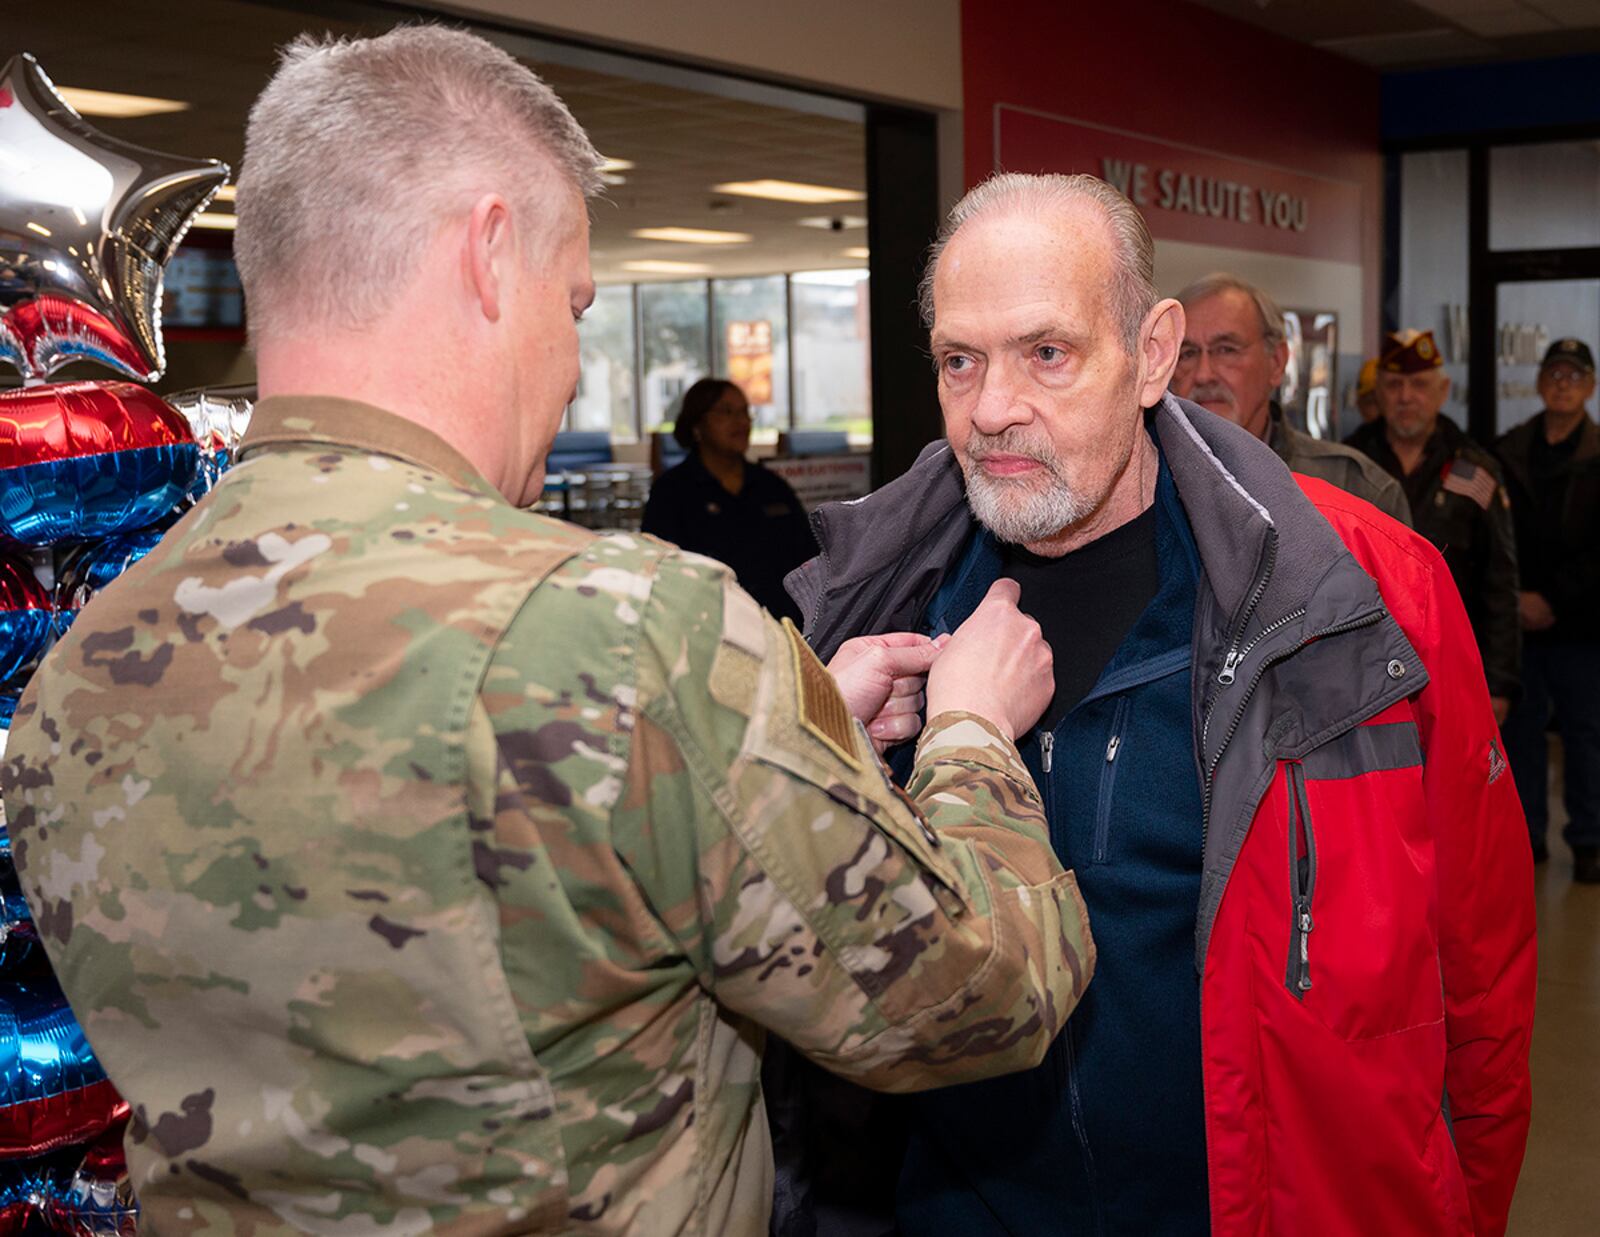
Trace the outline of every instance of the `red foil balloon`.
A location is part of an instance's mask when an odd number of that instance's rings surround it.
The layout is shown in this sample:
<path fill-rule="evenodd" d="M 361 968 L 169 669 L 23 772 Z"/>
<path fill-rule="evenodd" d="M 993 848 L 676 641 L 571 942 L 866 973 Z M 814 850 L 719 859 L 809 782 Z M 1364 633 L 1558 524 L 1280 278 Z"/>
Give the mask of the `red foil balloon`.
<path fill-rule="evenodd" d="M 33 662 L 43 650 L 51 628 L 53 606 L 48 595 L 38 582 L 28 564 L 10 555 L 0 555 L 0 683 L 4 683 Z"/>
<path fill-rule="evenodd" d="M 28 388 L 0 395 L 0 537 L 28 546 L 49 546 L 60 540 L 98 538 L 145 527 L 166 516 L 193 483 L 199 455 L 186 419 L 147 389 L 121 382 L 88 382 Z"/>

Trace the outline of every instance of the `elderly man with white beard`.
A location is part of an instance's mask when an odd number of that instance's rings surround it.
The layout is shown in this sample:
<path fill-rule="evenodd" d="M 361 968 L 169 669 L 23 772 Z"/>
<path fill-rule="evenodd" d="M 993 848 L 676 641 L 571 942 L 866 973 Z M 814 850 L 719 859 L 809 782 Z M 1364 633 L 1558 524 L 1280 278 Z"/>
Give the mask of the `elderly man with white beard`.
<path fill-rule="evenodd" d="M 1171 383 L 1172 392 L 1242 426 L 1273 448 L 1293 472 L 1320 478 L 1372 504 L 1409 527 L 1411 523 L 1409 504 L 1401 485 L 1361 452 L 1336 442 L 1315 438 L 1290 424 L 1275 396 L 1289 357 L 1283 311 L 1266 291 L 1234 275 L 1219 272 L 1195 281 L 1176 295 L 1185 312 L 1185 333 Z"/>
<path fill-rule="evenodd" d="M 1054 699 L 1019 747 L 1040 789 L 1056 854 L 1076 871 L 1098 942 L 1097 974 L 1042 1066 L 1010 1078 L 932 1092 L 903 1102 L 904 1152 L 836 1091 L 814 1104 L 778 1096 L 780 1177 L 774 1229 L 781 1234 L 1079 1234 L 1200 1235 L 1502 1232 L 1526 1137 L 1534 958 L 1530 855 L 1467 617 L 1444 562 L 1431 545 L 1370 505 L 1316 479 L 1295 476 L 1257 436 L 1167 391 L 1187 335 L 1184 307 L 1155 293 L 1151 236 L 1131 203 L 1094 177 L 1000 175 L 972 190 L 948 217 L 930 261 L 923 297 L 946 432 L 904 476 L 862 501 L 823 508 L 816 525 L 823 555 L 788 578 L 814 646 L 825 656 L 847 636 L 904 629 L 936 637 L 958 625 L 997 580 L 1011 579 L 1054 651 Z M 842 1136 L 840 1114 L 872 1133 L 872 1146 Z"/>

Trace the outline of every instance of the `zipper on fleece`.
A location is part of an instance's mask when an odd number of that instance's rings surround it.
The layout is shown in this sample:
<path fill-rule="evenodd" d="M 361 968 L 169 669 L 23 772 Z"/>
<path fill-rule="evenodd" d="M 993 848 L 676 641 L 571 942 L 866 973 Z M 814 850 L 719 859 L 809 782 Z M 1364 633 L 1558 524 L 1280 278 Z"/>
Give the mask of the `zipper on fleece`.
<path fill-rule="evenodd" d="M 1130 709 L 1130 699 L 1125 695 L 1118 699 L 1114 712 L 1111 732 L 1105 752 L 1100 776 L 1092 859 L 1096 863 L 1106 862 L 1110 817 L 1119 755 Z"/>
<path fill-rule="evenodd" d="M 1292 910 L 1290 943 L 1285 982 L 1292 995 L 1299 999 L 1312 987 L 1309 940 L 1314 927 L 1312 909 L 1317 873 L 1317 859 L 1315 838 L 1306 791 L 1303 765 L 1298 760 L 1285 762 L 1288 809 L 1288 853 Z"/>

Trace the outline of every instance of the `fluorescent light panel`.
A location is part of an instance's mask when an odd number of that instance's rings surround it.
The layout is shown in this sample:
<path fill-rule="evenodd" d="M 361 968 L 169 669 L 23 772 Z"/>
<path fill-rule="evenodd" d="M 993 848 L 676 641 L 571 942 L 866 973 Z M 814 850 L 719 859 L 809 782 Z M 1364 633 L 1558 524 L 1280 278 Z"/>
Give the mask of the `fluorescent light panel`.
<path fill-rule="evenodd" d="M 237 189 L 236 185 L 230 183 L 223 186 L 215 193 L 214 201 L 223 202 L 234 202 L 236 199 Z"/>
<path fill-rule="evenodd" d="M 804 183 L 770 179 L 725 183 L 712 186 L 713 191 L 733 195 L 779 201 L 819 205 L 847 202 L 863 201 L 866 195 L 861 191 Z"/>
<path fill-rule="evenodd" d="M 193 107 L 189 102 L 163 98 L 109 92 L 86 88 L 57 86 L 58 93 L 81 115 L 120 118 L 135 118 L 186 111 Z"/>
<path fill-rule="evenodd" d="M 708 265 L 700 263 L 647 259 L 640 259 L 621 262 L 622 269 L 642 273 L 675 274 L 700 274 L 709 273 L 712 268 Z"/>
<path fill-rule="evenodd" d="M 217 230 L 234 230 L 237 226 L 237 216 L 227 213 L 205 211 L 196 216 L 193 222 L 193 227 Z"/>
<path fill-rule="evenodd" d="M 753 238 L 750 233 L 669 226 L 637 229 L 631 232 L 632 236 L 641 239 L 703 245 L 721 245 L 742 244 L 750 242 Z"/>
<path fill-rule="evenodd" d="M 847 247 L 840 251 L 843 256 L 854 259 L 867 260 L 870 258 L 870 248 L 863 246 Z"/>
<path fill-rule="evenodd" d="M 602 173 L 612 173 L 630 170 L 636 166 L 635 162 L 631 160 L 618 158 L 604 158 L 599 169 Z"/>
<path fill-rule="evenodd" d="M 843 230 L 865 228 L 868 222 L 865 217 L 853 215 L 833 216 L 822 215 L 803 218 L 797 221 L 800 226 L 822 230 Z M 835 228 L 835 222 L 839 223 L 841 227 Z"/>

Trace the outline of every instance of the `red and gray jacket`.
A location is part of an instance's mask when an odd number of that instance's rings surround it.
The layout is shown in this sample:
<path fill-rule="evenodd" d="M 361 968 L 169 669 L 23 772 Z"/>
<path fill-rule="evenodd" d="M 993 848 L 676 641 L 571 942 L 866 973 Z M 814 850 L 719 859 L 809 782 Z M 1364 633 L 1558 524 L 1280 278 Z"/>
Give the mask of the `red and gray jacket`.
<path fill-rule="evenodd" d="M 1501 1234 L 1527 1140 L 1535 960 L 1531 859 L 1520 805 L 1501 747 L 1472 630 L 1446 565 L 1432 545 L 1362 502 L 1320 481 L 1292 476 L 1269 447 L 1222 419 L 1168 395 L 1153 421 L 1203 562 L 1194 624 L 1193 735 L 1204 795 L 1204 867 L 1196 924 L 1212 1231 L 1219 1237 L 1271 1234 Z M 865 500 L 823 508 L 813 519 L 823 554 L 788 578 L 813 643 L 826 658 L 849 636 L 913 628 L 972 531 L 958 468 L 947 446 L 935 444 L 906 475 Z"/>

